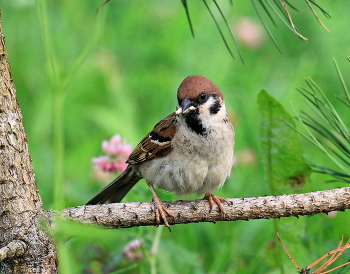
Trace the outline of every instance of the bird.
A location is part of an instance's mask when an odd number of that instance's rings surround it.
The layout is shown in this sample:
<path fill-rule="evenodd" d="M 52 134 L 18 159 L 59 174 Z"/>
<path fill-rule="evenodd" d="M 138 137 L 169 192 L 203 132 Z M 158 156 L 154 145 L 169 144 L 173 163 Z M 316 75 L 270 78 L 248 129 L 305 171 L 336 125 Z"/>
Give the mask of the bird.
<path fill-rule="evenodd" d="M 161 218 L 166 227 L 171 231 L 167 216 L 175 218 L 171 212 L 163 204 L 155 192 L 155 187 L 170 192 L 174 192 L 176 197 L 193 194 L 204 195 L 204 199 L 208 200 L 211 212 L 215 202 L 219 211 L 224 214 L 223 202 L 229 204 L 224 198 L 214 195 L 213 191 L 221 187 L 230 175 L 234 160 L 234 129 L 227 116 L 223 95 L 218 87 L 206 77 L 199 75 L 193 75 L 185 78 L 181 83 L 177 92 L 177 106 L 175 111 L 157 123 L 154 127 L 141 141 L 132 152 L 127 160 L 128 166 L 120 175 L 87 202 L 88 205 L 120 202 L 133 186 L 142 178 L 146 181 L 152 194 L 156 221 L 159 226 Z"/>

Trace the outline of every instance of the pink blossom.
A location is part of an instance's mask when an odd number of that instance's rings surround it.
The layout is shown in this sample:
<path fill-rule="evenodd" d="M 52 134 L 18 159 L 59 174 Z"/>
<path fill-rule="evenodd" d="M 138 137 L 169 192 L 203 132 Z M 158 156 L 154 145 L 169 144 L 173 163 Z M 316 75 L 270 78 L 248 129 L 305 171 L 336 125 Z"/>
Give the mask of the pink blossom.
<path fill-rule="evenodd" d="M 260 26 L 261 25 L 259 25 L 249 18 L 241 18 L 236 25 L 236 36 L 240 42 L 249 48 L 255 49 L 260 47 L 263 43 L 264 42 L 264 38 L 262 30 Z"/>
<path fill-rule="evenodd" d="M 103 167 L 104 171 L 112 171 L 113 169 L 113 163 L 112 162 L 108 162 L 104 164 L 104 169 Z"/>
<path fill-rule="evenodd" d="M 125 143 L 124 143 L 120 145 L 119 145 L 117 149 L 116 150 L 116 154 L 120 154 L 126 157 L 128 157 L 130 155 L 131 151 L 131 146 Z"/>
<path fill-rule="evenodd" d="M 124 256 L 133 262 L 137 260 L 142 260 L 144 257 L 142 250 L 142 239 L 138 239 L 136 238 L 128 243 L 124 248 L 123 251 Z"/>
<path fill-rule="evenodd" d="M 114 145 L 110 143 L 108 147 L 108 149 L 107 153 L 112 156 L 115 155 L 119 154 L 118 151 L 119 150 L 119 146 L 114 146 Z"/>
<path fill-rule="evenodd" d="M 109 142 L 106 140 L 104 140 L 101 145 L 102 151 L 106 152 L 107 153 L 108 153 L 109 147 Z"/>
<path fill-rule="evenodd" d="M 102 150 L 106 155 L 95 157 L 91 160 L 94 166 L 95 175 L 99 173 L 99 176 L 94 176 L 97 177 L 102 178 L 101 174 L 104 172 L 111 173 L 120 173 L 124 171 L 128 165 L 126 162 L 132 150 L 132 146 L 124 141 L 122 142 L 119 135 L 113 135 L 110 140 L 104 140 L 101 145 Z"/>
<path fill-rule="evenodd" d="M 100 165 L 104 165 L 102 164 L 106 163 L 106 156 L 100 156 L 98 157 L 94 157 L 92 160 L 93 164 Z"/>
<path fill-rule="evenodd" d="M 114 170 L 119 173 L 120 173 L 124 171 L 128 165 L 126 162 L 122 162 L 122 161 L 120 162 L 114 162 L 113 165 L 113 170 Z"/>
<path fill-rule="evenodd" d="M 120 142 L 121 139 L 119 135 L 115 135 L 111 137 L 113 138 L 110 139 L 110 143 L 114 145 L 115 146 L 117 146 L 121 143 Z"/>

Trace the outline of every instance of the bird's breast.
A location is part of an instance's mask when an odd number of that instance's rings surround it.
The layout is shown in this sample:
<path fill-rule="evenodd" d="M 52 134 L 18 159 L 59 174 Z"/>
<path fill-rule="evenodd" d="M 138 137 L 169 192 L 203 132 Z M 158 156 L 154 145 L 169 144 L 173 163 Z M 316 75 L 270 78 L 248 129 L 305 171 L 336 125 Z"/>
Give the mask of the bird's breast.
<path fill-rule="evenodd" d="M 186 195 L 196 193 L 200 195 L 213 191 L 222 186 L 226 179 L 230 174 L 233 162 L 233 130 L 231 124 L 227 123 L 223 128 L 209 128 L 205 137 L 186 127 L 180 125 L 176 128 L 176 132 L 172 142 L 173 147 L 171 152 L 163 157 L 153 159 L 150 161 L 145 162 L 140 165 L 140 171 L 144 179 L 158 188 L 173 192 L 178 196 Z"/>

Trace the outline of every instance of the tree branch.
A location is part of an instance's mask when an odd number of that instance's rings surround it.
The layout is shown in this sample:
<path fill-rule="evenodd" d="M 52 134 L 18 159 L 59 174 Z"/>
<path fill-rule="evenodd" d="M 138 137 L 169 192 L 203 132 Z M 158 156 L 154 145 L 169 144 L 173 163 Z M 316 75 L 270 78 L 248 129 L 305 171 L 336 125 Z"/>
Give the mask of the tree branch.
<path fill-rule="evenodd" d="M 168 217 L 169 224 L 178 224 L 204 222 L 229 221 L 256 219 L 264 219 L 306 215 L 311 215 L 319 213 L 327 213 L 331 211 L 343 211 L 350 208 L 350 187 L 346 187 L 330 190 L 313 192 L 301 194 L 294 194 L 278 196 L 271 196 L 247 198 L 240 198 L 226 199 L 230 205 L 223 204 L 225 211 L 224 216 L 214 207 L 212 212 L 209 212 L 209 203 L 205 200 L 163 202 L 164 204 L 172 213 L 176 218 Z M 155 217 L 152 203 L 144 202 L 135 202 L 131 203 L 118 203 L 102 205 L 88 205 L 71 208 L 67 208 L 62 211 L 63 216 L 70 219 L 85 223 L 96 224 L 107 227 L 114 228 L 123 228 L 139 226 L 152 226 L 156 225 Z"/>

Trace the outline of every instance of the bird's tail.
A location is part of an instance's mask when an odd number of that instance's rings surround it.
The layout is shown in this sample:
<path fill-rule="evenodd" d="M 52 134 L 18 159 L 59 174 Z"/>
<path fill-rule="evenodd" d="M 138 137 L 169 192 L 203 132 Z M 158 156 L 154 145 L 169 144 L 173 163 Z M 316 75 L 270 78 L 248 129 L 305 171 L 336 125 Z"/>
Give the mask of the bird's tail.
<path fill-rule="evenodd" d="M 130 164 L 122 174 L 121 174 L 114 180 L 104 188 L 91 199 L 87 203 L 87 205 L 92 204 L 102 204 L 106 202 L 113 203 L 120 202 L 130 189 L 141 179 L 132 168 Z"/>

